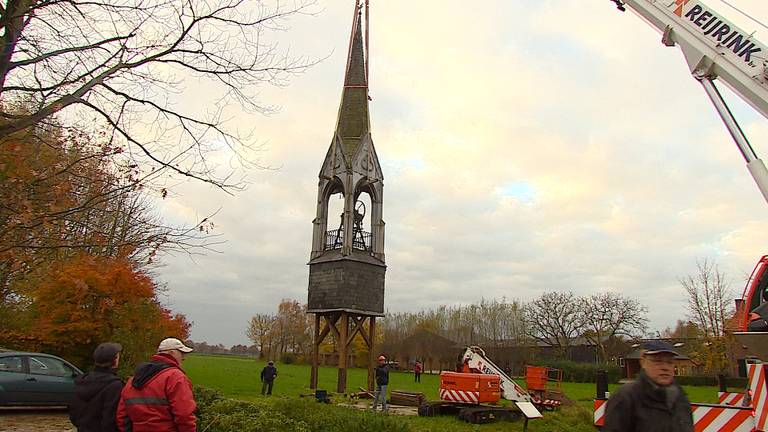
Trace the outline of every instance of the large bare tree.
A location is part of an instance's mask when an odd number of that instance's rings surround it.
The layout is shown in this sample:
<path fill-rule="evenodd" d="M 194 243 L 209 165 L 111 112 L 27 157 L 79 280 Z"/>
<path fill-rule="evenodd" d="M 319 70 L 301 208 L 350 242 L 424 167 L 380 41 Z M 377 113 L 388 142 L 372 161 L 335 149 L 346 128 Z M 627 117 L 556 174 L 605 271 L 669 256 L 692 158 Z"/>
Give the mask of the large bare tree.
<path fill-rule="evenodd" d="M 237 152 L 246 142 L 224 125 L 224 107 L 234 102 L 241 109 L 251 112 L 268 112 L 271 107 L 258 101 L 256 90 L 262 84 L 283 85 L 291 74 L 303 71 L 313 62 L 281 53 L 268 37 L 271 32 L 285 30 L 288 19 L 299 14 L 312 14 L 314 0 L 5 0 L 0 6 L 0 136 L 7 136 L 57 117 L 68 125 L 84 128 L 95 123 L 109 127 L 113 147 L 125 149 L 146 172 L 170 172 L 204 181 L 223 188 L 237 187 L 241 182 L 231 178 L 231 171 L 222 172 L 205 157 L 211 151 L 229 148 Z M 172 94 L 187 91 L 190 99 L 215 94 L 205 113 L 195 112 L 190 106 L 174 104 Z M 32 110 L 20 112 L 13 106 L 17 101 L 32 105 Z"/>
<path fill-rule="evenodd" d="M 586 327 L 586 322 L 581 306 L 581 301 L 571 292 L 564 292 L 552 291 L 544 294 L 528 303 L 525 308 L 526 324 L 530 337 L 554 347 L 561 356 L 565 357 L 569 350 L 572 340 L 582 334 Z"/>
<path fill-rule="evenodd" d="M 581 303 L 583 318 L 585 325 L 585 336 L 599 348 L 601 357 L 604 362 L 608 359 L 607 348 L 616 337 L 623 336 L 631 337 L 641 335 L 646 331 L 648 320 L 646 316 L 648 309 L 637 301 L 617 293 L 605 292 L 582 298 Z"/>

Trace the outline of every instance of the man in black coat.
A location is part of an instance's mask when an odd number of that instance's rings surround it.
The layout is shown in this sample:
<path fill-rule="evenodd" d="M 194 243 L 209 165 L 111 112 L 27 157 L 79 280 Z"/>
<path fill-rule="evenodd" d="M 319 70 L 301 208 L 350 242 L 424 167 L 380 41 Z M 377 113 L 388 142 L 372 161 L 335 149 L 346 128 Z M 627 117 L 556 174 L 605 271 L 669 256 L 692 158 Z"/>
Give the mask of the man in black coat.
<path fill-rule="evenodd" d="M 102 343 L 94 350 L 93 357 L 96 366 L 93 371 L 75 378 L 75 397 L 69 408 L 70 420 L 79 432 L 117 432 L 116 411 L 124 383 L 116 374 L 119 363 L 122 346 L 116 343 Z"/>
<path fill-rule="evenodd" d="M 262 369 L 261 374 L 262 387 L 261 394 L 264 395 L 271 395 L 272 393 L 273 383 L 278 373 L 273 361 L 269 361 L 267 365 Z"/>
<path fill-rule="evenodd" d="M 661 341 L 651 341 L 644 345 L 640 361 L 642 369 L 637 380 L 623 386 L 608 398 L 603 432 L 694 432 L 691 405 L 683 390 L 674 380 L 674 359 L 679 355 L 668 343 Z"/>

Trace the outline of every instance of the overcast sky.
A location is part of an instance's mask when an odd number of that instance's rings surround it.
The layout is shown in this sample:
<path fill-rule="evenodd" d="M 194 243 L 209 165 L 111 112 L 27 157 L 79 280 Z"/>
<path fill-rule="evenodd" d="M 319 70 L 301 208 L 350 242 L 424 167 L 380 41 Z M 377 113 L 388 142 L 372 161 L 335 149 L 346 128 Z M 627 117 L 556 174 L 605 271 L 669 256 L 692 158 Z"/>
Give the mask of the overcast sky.
<path fill-rule="evenodd" d="M 660 34 L 630 12 L 621 13 L 607 0 L 496 0 L 474 5 L 458 0 L 371 0 L 371 109 L 373 138 L 384 172 L 384 216 L 386 223 L 386 310 L 396 312 L 477 302 L 484 298 L 531 300 L 549 290 L 570 290 L 581 296 L 609 290 L 634 297 L 649 308 L 652 329 L 662 329 L 685 317 L 685 295 L 677 279 L 695 271 L 697 258 L 715 260 L 740 296 L 746 276 L 761 255 L 768 252 L 768 209 L 737 150 L 699 84 L 691 78 L 680 50 L 662 46 Z M 275 116 L 238 115 L 231 127 L 253 127 L 265 149 L 258 155 L 262 163 L 279 169 L 246 171 L 250 187 L 233 196 L 199 183 L 181 183 L 158 209 L 169 222 L 188 224 L 218 209 L 215 232 L 226 242 L 218 247 L 221 253 L 195 257 L 166 256 L 159 276 L 169 289 L 163 301 L 193 321 L 192 340 L 226 344 L 246 343 L 245 324 L 255 313 L 274 313 L 282 297 L 306 302 L 309 258 L 319 169 L 332 137 L 338 109 L 351 20 L 352 0 L 320 0 L 320 14 L 292 19 L 290 31 L 279 38 L 293 54 L 326 59 L 282 88 L 263 88 L 261 101 L 282 107 Z M 758 155 L 768 156 L 768 120 L 723 89 Z M 768 44 L 768 31 L 717 0 L 707 4 Z M 768 3 L 763 0 L 729 0 L 763 22 L 768 22 Z M 205 99 L 187 95 L 192 102 L 202 104 Z"/>

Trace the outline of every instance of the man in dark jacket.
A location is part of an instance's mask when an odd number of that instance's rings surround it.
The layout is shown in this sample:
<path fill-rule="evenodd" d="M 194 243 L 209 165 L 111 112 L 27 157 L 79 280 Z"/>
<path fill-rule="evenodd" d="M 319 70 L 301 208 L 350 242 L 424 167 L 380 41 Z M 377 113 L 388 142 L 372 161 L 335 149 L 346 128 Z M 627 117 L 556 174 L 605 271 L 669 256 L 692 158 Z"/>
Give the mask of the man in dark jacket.
<path fill-rule="evenodd" d="M 122 346 L 116 343 L 102 343 L 94 350 L 93 355 L 95 366 L 93 371 L 75 378 L 75 398 L 69 409 L 70 420 L 79 432 L 118 432 L 115 416 L 123 384 L 122 380 L 115 374 L 119 363 Z"/>
<path fill-rule="evenodd" d="M 379 402 L 381 402 L 383 412 L 388 412 L 388 407 L 386 397 L 389 375 L 389 368 L 386 362 L 386 357 L 382 355 L 378 357 L 378 364 L 375 369 L 376 385 L 376 390 L 374 396 L 374 402 L 373 400 L 372 410 L 375 411 Z"/>
<path fill-rule="evenodd" d="M 637 380 L 623 386 L 608 398 L 603 432 L 694 432 L 691 405 L 682 388 L 674 382 L 674 359 L 679 355 L 668 343 L 661 341 L 653 341 L 644 344 L 640 362 L 642 369 Z"/>
<path fill-rule="evenodd" d="M 140 364 L 136 369 L 135 374 L 126 384 L 122 392 L 117 412 L 117 421 L 120 432 L 196 432 L 195 404 L 191 383 L 181 368 L 181 364 L 186 354 L 194 350 L 175 338 L 166 338 L 159 344 L 158 351 L 148 362 Z"/>
<path fill-rule="evenodd" d="M 261 394 L 264 395 L 271 395 L 273 386 L 274 380 L 278 373 L 273 361 L 268 361 L 268 364 L 262 369 L 261 374 L 262 387 Z"/>

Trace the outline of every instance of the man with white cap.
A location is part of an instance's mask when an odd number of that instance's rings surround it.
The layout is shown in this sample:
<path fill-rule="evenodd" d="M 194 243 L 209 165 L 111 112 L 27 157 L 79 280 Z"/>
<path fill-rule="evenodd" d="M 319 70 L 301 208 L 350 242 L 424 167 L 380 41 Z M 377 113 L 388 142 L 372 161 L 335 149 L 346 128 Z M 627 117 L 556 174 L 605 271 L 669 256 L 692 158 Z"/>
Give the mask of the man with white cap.
<path fill-rule="evenodd" d="M 159 345 L 156 353 L 149 361 L 138 366 L 133 377 L 129 379 L 122 391 L 117 413 L 118 428 L 122 432 L 196 432 L 196 419 L 194 413 L 196 406 L 193 396 L 191 383 L 181 368 L 181 364 L 186 354 L 194 350 L 175 338 L 165 338 Z"/>

